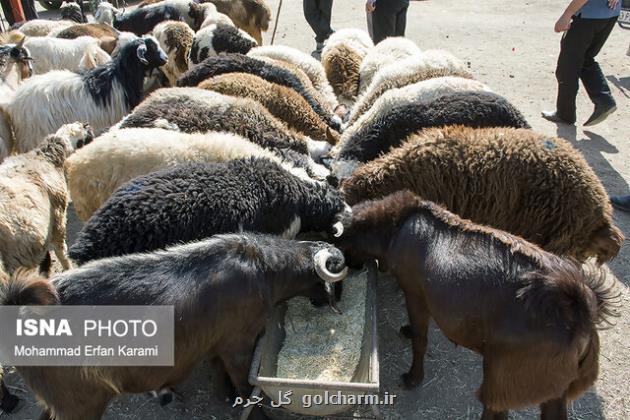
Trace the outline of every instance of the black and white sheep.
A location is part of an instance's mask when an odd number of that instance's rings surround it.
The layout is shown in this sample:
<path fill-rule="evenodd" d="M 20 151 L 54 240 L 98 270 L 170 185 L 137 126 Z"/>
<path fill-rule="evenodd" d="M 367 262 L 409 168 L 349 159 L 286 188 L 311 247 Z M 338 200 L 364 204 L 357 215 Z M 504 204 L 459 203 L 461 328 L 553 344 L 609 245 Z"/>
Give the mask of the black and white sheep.
<path fill-rule="evenodd" d="M 192 47 L 190 51 L 189 62 L 190 67 L 199 63 L 211 56 L 215 56 L 224 53 L 235 53 L 246 54 L 257 45 L 256 41 L 248 34 L 242 30 L 230 25 L 220 23 L 206 26 L 195 33 Z"/>
<path fill-rule="evenodd" d="M 177 8 L 168 4 L 158 5 L 154 7 L 139 8 L 129 11 L 122 12 L 112 6 L 109 2 L 101 2 L 95 14 L 95 18 L 98 23 L 104 23 L 111 24 L 116 30 L 131 32 L 139 36 L 149 33 L 153 30 L 155 26 L 164 21 L 171 20 L 180 20 L 182 16 Z"/>
<path fill-rule="evenodd" d="M 234 72 L 251 73 L 271 82 L 292 88 L 304 97 L 314 111 L 332 128 L 339 131 L 340 127 L 340 122 L 333 118 L 332 113 L 327 111 L 317 99 L 309 92 L 308 87 L 301 82 L 296 75 L 284 68 L 273 64 L 241 54 L 229 54 L 220 56 L 210 57 L 200 63 L 186 73 L 178 80 L 177 85 L 182 87 L 189 86 L 196 86 L 204 80 L 221 74 Z"/>
<path fill-rule="evenodd" d="M 248 157 L 259 157 L 278 162 L 289 171 L 304 178 L 308 177 L 303 170 L 281 161 L 278 156 L 240 136 L 232 133 L 211 132 L 191 134 L 157 128 L 130 128 L 109 131 L 98 137 L 87 147 L 83 147 L 71 156 L 66 163 L 68 186 L 76 213 L 82 221 L 86 221 L 121 185 L 136 177 L 180 164 L 221 162 Z"/>
<path fill-rule="evenodd" d="M 229 96 L 197 88 L 166 88 L 154 92 L 116 127 L 121 128 L 146 127 L 165 128 L 190 133 L 214 131 L 223 131 L 238 134 L 258 145 L 273 152 L 285 160 L 298 167 L 304 168 L 313 178 L 324 179 L 329 175 L 329 171 L 324 167 L 315 163 L 308 153 L 316 155 L 327 151 L 326 147 L 318 153 L 318 149 L 329 145 L 323 142 L 316 142 L 290 130 L 279 121 L 263 106 L 254 100 Z"/>
<path fill-rule="evenodd" d="M 152 36 L 132 40 L 122 48 L 119 54 L 109 62 L 92 70 L 79 74 L 68 71 L 54 71 L 28 79 L 17 90 L 13 99 L 6 107 L 12 124 L 15 136 L 15 151 L 25 152 L 34 148 L 49 134 L 54 132 L 63 125 L 75 121 L 86 121 L 97 132 L 103 131 L 117 122 L 141 101 L 143 94 L 143 83 L 145 71 L 166 64 L 167 56 Z"/>
<path fill-rule="evenodd" d="M 67 157 L 76 148 L 91 141 L 92 135 L 89 126 L 81 123 L 74 123 L 63 126 L 54 134 L 47 137 L 38 148 L 27 153 L 9 157 L 0 166 L 0 265 L 9 275 L 20 267 L 35 268 L 43 261 L 49 251 L 54 251 L 64 269 L 70 268 L 70 263 L 67 257 L 66 238 L 66 208 L 69 200 L 65 177 L 64 165 Z"/>
<path fill-rule="evenodd" d="M 340 178 L 348 178 L 357 165 L 374 159 L 393 148 L 398 146 L 411 134 L 425 128 L 453 125 L 462 125 L 470 127 L 501 127 L 530 128 L 521 112 L 504 98 L 492 92 L 464 91 L 447 94 L 426 103 L 413 103 L 392 108 L 389 112 L 363 126 L 344 142 L 337 154 L 333 167 L 333 174 Z"/>
<path fill-rule="evenodd" d="M 80 264 L 96 259 L 131 253 L 150 251 L 178 243 L 203 239 L 219 233 L 247 231 L 261 232 L 293 237 L 300 232 L 329 232 L 336 220 L 347 208 L 338 191 L 327 185 L 305 181 L 293 175 L 274 162 L 266 159 L 253 158 L 235 160 L 223 163 L 182 165 L 136 178 L 120 187 L 90 219 L 79 234 L 69 253 L 72 260 Z"/>

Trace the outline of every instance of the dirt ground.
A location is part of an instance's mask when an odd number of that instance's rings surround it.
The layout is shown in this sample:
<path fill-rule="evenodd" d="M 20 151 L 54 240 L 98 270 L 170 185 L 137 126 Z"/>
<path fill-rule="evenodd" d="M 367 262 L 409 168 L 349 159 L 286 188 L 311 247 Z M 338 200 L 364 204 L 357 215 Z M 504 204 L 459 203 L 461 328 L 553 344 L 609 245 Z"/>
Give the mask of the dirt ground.
<path fill-rule="evenodd" d="M 533 128 L 540 132 L 565 138 L 584 154 L 611 194 L 630 194 L 630 57 L 625 56 L 630 40 L 630 32 L 617 27 L 598 58 L 618 103 L 618 111 L 603 124 L 591 128 L 559 127 L 540 118 L 540 110 L 553 108 L 556 90 L 554 71 L 561 37 L 553 32 L 554 23 L 568 0 L 528 0 L 516 2 L 501 0 L 431 0 L 411 3 L 408 18 L 407 35 L 423 49 L 447 49 L 469 63 L 475 76 L 509 99 L 525 114 Z M 402 296 L 391 279 L 381 279 L 378 286 L 379 328 L 381 359 L 381 389 L 397 395 L 394 406 L 382 408 L 385 419 L 472 419 L 480 417 L 481 406 L 473 395 L 481 380 L 481 359 L 470 351 L 453 346 L 434 326 L 431 330 L 424 383 L 417 390 L 405 391 L 399 387 L 399 377 L 410 365 L 410 344 L 396 333 L 406 321 Z M 621 296 L 620 317 L 613 328 L 602 332 L 601 370 L 599 379 L 592 389 L 570 406 L 570 419 L 630 419 L 630 389 L 627 384 L 630 368 L 630 246 L 625 245 L 616 259 L 608 266 L 612 277 L 617 278 Z M 106 419 L 238 419 L 238 411 L 229 409 L 225 403 L 214 397 L 208 385 L 208 368 L 203 364 L 178 390 L 184 398 L 164 408 L 143 395 L 127 396 L 115 401 L 108 410 Z M 313 34 L 303 18 L 301 0 L 284 0 L 275 42 L 310 51 L 314 46 Z M 348 27 L 366 28 L 362 0 L 335 1 L 332 26 L 337 29 Z M 21 395 L 28 398 L 23 409 L 9 418 L 30 419 L 39 414 L 31 395 Z M 578 121 L 585 121 L 593 108 L 582 89 L 578 101 Z M 630 237 L 630 214 L 615 213 L 616 223 Z M 513 419 L 535 419 L 539 410 L 532 409 L 510 413 Z M 71 212 L 69 242 L 73 241 L 80 224 Z M 275 17 L 279 0 L 267 0 Z M 17 375 L 10 375 L 9 383 L 21 386 Z M 271 36 L 271 29 L 266 35 L 267 43 Z"/>

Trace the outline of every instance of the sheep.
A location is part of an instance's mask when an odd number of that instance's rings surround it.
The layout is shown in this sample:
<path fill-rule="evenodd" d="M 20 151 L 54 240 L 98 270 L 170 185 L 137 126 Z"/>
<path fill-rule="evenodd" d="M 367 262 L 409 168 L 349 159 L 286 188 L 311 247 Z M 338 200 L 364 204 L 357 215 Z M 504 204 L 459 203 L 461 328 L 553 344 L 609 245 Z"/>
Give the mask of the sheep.
<path fill-rule="evenodd" d="M 345 129 L 340 142 L 337 148 L 340 149 L 346 141 L 354 137 L 357 132 L 363 128 L 368 127 L 380 118 L 384 118 L 393 108 L 411 104 L 427 103 L 438 97 L 448 93 L 459 91 L 492 91 L 488 86 L 480 82 L 464 78 L 447 76 L 430 79 L 419 82 L 396 89 L 392 89 L 387 91 L 375 101 L 371 108 L 357 119 L 355 123 Z"/>
<path fill-rule="evenodd" d="M 60 14 L 61 20 L 73 21 L 80 24 L 83 23 L 87 23 L 87 18 L 83 12 L 80 5 L 74 2 L 70 2 L 63 4 L 60 9 Z"/>
<path fill-rule="evenodd" d="M 395 107 L 386 114 L 363 127 L 344 143 L 332 165 L 334 175 L 340 179 L 348 177 L 359 163 L 369 161 L 397 146 L 411 134 L 425 128 L 449 125 L 464 125 L 470 127 L 502 127 L 529 128 L 528 123 L 520 112 L 504 98 L 496 94 L 488 92 L 464 91 L 447 94 L 427 103 L 411 104 Z"/>
<path fill-rule="evenodd" d="M 289 130 L 259 103 L 251 99 L 231 97 L 202 89 L 192 88 L 165 88 L 154 92 L 129 115 L 118 124 L 115 128 L 152 127 L 163 128 L 190 133 L 214 131 L 225 131 L 240 135 L 260 146 L 273 152 L 286 161 L 305 170 L 316 179 L 324 179 L 329 175 L 329 171 L 321 165 L 316 164 L 309 155 L 309 151 L 315 155 L 319 143 L 311 141 Z"/>
<path fill-rule="evenodd" d="M 263 45 L 262 32 L 268 30 L 271 19 L 271 11 L 263 0 L 202 0 L 202 3 L 211 3 L 215 5 L 218 12 L 228 16 L 234 23 L 237 27 L 243 30 L 253 37 L 259 45 Z"/>
<path fill-rule="evenodd" d="M 106 63 L 112 58 L 104 50 L 100 48 L 100 40 L 89 36 L 82 36 L 74 39 L 61 39 L 50 37 L 27 37 L 24 44 L 27 49 L 31 52 L 33 59 L 33 66 L 34 74 L 39 75 L 47 73 L 53 70 L 67 70 L 75 72 L 81 70 L 80 64 L 85 54 L 93 57 L 96 64 L 101 65 Z"/>
<path fill-rule="evenodd" d="M 248 158 L 209 164 L 184 164 L 138 177 L 121 186 L 85 224 L 69 252 L 70 258 L 80 266 L 91 260 L 158 249 L 177 243 L 199 240 L 216 234 L 241 231 L 253 231 L 293 237 L 300 232 L 328 232 L 346 207 L 339 192 L 328 185 L 306 181 L 290 173 L 275 162 L 262 158 Z"/>
<path fill-rule="evenodd" d="M 375 46 L 368 34 L 364 31 L 356 29 L 342 29 L 332 34 L 326 42 L 322 51 L 321 60 L 325 73 L 332 87 L 340 102 L 349 107 L 355 100 L 359 90 L 360 70 L 361 63 L 367 52 Z"/>
<path fill-rule="evenodd" d="M 509 410 L 540 404 L 541 419 L 567 420 L 566 405 L 590 388 L 597 378 L 600 347 L 598 328 L 610 323 L 609 317 L 616 315 L 615 284 L 607 284 L 605 270 L 593 267 L 583 268 L 572 260 L 548 253 L 531 243 L 502 231 L 475 224 L 452 213 L 407 191 L 400 191 L 377 201 L 366 202 L 353 207 L 352 220 L 344 224 L 338 246 L 344 253 L 350 268 L 378 258 L 379 267 L 388 267 L 403 291 L 410 323 L 401 328 L 402 335 L 411 340 L 413 359 L 410 370 L 401 377 L 406 389 L 418 387 L 423 381 L 428 329 L 431 317 L 451 342 L 479 353 L 483 358 L 483 381 L 476 395 L 483 405 L 482 419 L 507 419 Z"/>
<path fill-rule="evenodd" d="M 428 79 L 447 76 L 452 76 L 473 79 L 472 75 L 468 72 L 464 63 L 448 52 L 439 50 L 428 50 L 419 55 L 411 56 L 383 67 L 375 74 L 372 82 L 366 91 L 358 98 L 347 118 L 346 125 L 351 126 L 362 114 L 366 112 L 383 93 L 391 89 L 399 88 Z"/>
<path fill-rule="evenodd" d="M 188 70 L 188 59 L 195 35 L 194 31 L 185 22 L 166 21 L 157 25 L 153 30 L 153 34 L 158 41 L 161 47 L 168 54 L 168 60 L 166 64 L 160 68 L 168 80 L 171 86 L 175 85 L 178 78 Z"/>
<path fill-rule="evenodd" d="M 206 356 L 219 359 L 239 395 L 246 398 L 252 391 L 247 379 L 257 337 L 261 335 L 277 304 L 298 295 L 307 297 L 334 307 L 334 283 L 343 280 L 347 274 L 343 254 L 337 249 L 324 242 L 292 241 L 265 235 L 218 235 L 205 241 L 177 246 L 149 254 L 138 254 L 96 261 L 78 269 L 58 274 L 51 280 L 21 272 L 12 277 L 7 284 L 0 285 L 0 305 L 84 305 L 88 306 L 125 305 L 149 306 L 157 303 L 172 306 L 174 310 L 174 364 L 170 366 L 21 366 L 16 369 L 25 382 L 43 403 L 46 410 L 40 418 L 83 419 L 97 420 L 102 417 L 110 400 L 121 394 L 150 391 L 178 384 L 185 379 Z"/>
<path fill-rule="evenodd" d="M 194 65 L 198 64 L 210 56 L 215 56 L 224 53 L 235 53 L 246 54 L 257 45 L 256 41 L 245 32 L 233 26 L 220 23 L 207 26 L 195 33 L 192 46 L 188 59 L 190 68 Z"/>
<path fill-rule="evenodd" d="M 118 187 L 135 177 L 184 163 L 203 162 L 219 162 L 248 157 L 260 157 L 279 163 L 289 171 L 299 176 L 305 177 L 300 170 L 282 161 L 274 154 L 236 134 L 215 132 L 189 134 L 157 128 L 129 128 L 109 131 L 100 136 L 87 147 L 82 148 L 69 157 L 66 163 L 68 186 L 76 213 L 82 221 L 86 221 L 111 195 Z"/>
<path fill-rule="evenodd" d="M 66 211 L 68 196 L 64 170 L 64 164 L 67 157 L 76 148 L 91 140 L 92 133 L 88 125 L 80 123 L 74 123 L 63 126 L 54 134 L 47 137 L 38 148 L 27 153 L 7 158 L 0 166 L 0 252 L 1 263 L 7 274 L 11 274 L 20 267 L 35 268 L 43 261 L 49 250 L 54 251 L 64 269 L 70 268 L 65 241 L 66 229 Z"/>
<path fill-rule="evenodd" d="M 331 130 L 309 106 L 307 102 L 295 91 L 279 84 L 271 83 L 257 76 L 246 73 L 227 73 L 203 81 L 198 87 L 203 89 L 212 90 L 227 95 L 253 99 L 265 106 L 270 113 L 278 119 L 284 122 L 291 128 L 311 138 L 318 140 L 326 140 L 333 144 L 339 140 L 339 134 Z"/>
<path fill-rule="evenodd" d="M 36 147 L 45 136 L 55 131 L 64 124 L 74 121 L 84 121 L 89 123 L 96 132 L 101 132 L 117 122 L 141 101 L 144 75 L 146 70 L 158 67 L 166 63 L 166 55 L 152 36 L 133 40 L 124 46 L 116 57 L 109 62 L 82 74 L 65 71 L 55 71 L 28 79 L 18 88 L 12 101 L 7 105 L 6 109 L 13 127 L 15 139 L 15 149 L 22 154 Z"/>
<path fill-rule="evenodd" d="M 327 125 L 338 131 L 340 128 L 340 124 L 322 105 L 310 92 L 306 86 L 291 72 L 282 67 L 275 65 L 241 54 L 228 54 L 223 56 L 208 57 L 208 58 L 189 70 L 177 81 L 177 85 L 181 87 L 190 86 L 196 86 L 204 80 L 211 77 L 226 73 L 239 72 L 250 73 L 261 77 L 270 82 L 279 84 L 293 89 L 305 98 L 311 107 Z"/>
<path fill-rule="evenodd" d="M 54 30 L 58 30 L 76 25 L 77 22 L 70 20 L 56 20 L 34 19 L 33 20 L 27 21 L 19 26 L 19 31 L 26 36 L 33 37 L 44 37 Z"/>
<path fill-rule="evenodd" d="M 115 8 L 110 4 L 106 2 L 102 2 L 98 6 L 95 18 L 97 23 L 109 24 L 120 31 L 128 31 L 140 36 L 151 32 L 156 25 L 164 21 L 171 20 L 179 20 L 183 17 L 177 7 L 167 4 L 153 7 L 137 8 L 127 12 L 122 12 Z"/>
<path fill-rule="evenodd" d="M 201 24 L 199 30 L 203 29 L 208 26 L 215 24 L 222 24 L 231 26 L 235 26 L 232 20 L 226 15 L 222 13 L 214 13 L 216 14 L 209 13 Z"/>
<path fill-rule="evenodd" d="M 331 109 L 335 110 L 339 104 L 336 96 L 328 80 L 322 64 L 311 56 L 301 51 L 291 47 L 278 45 L 272 46 L 262 46 L 251 49 L 247 55 L 255 58 L 266 57 L 285 62 L 295 65 L 307 75 L 315 89 L 319 92 Z"/>
<path fill-rule="evenodd" d="M 74 39 L 79 37 L 88 36 L 99 39 L 101 48 L 110 55 L 112 54 L 117 44 L 117 40 L 120 32 L 108 25 L 96 23 L 87 23 L 83 24 L 79 24 L 57 30 L 51 32 L 48 36 L 64 39 Z"/>
<path fill-rule="evenodd" d="M 400 37 L 390 37 L 380 42 L 371 49 L 368 52 L 361 63 L 360 70 L 360 77 L 359 92 L 360 94 L 366 91 L 377 71 L 387 65 L 421 53 L 417 45 L 412 41 L 406 38 Z"/>
<path fill-rule="evenodd" d="M 382 197 L 398 190 L 409 189 L 428 200 L 442 203 L 451 211 L 467 219 L 518 235 L 552 253 L 572 257 L 581 262 L 595 256 L 600 264 L 609 261 L 617 254 L 623 241 L 623 233 L 613 224 L 612 208 L 603 185 L 583 157 L 565 140 L 538 134 L 528 129 L 502 128 L 469 128 L 461 126 L 426 129 L 409 137 L 405 143 L 378 159 L 358 168 L 351 177 L 343 182 L 342 187 L 347 201 L 352 204 L 366 199 Z"/>

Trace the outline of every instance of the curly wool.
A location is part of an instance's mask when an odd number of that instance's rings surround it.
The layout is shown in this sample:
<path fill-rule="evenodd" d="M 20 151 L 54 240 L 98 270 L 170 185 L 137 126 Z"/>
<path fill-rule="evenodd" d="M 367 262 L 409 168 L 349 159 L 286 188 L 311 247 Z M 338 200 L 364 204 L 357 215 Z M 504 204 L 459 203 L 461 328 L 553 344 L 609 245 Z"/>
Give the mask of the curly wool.
<path fill-rule="evenodd" d="M 411 134 L 425 128 L 452 125 L 462 125 L 470 127 L 501 127 L 530 128 L 521 112 L 501 96 L 490 92 L 465 91 L 447 94 L 427 103 L 402 105 L 394 108 L 388 113 L 357 131 L 345 142 L 337 155 L 337 162 L 333 164 L 335 175 L 342 178 L 349 176 L 356 163 L 369 161 L 399 145 Z"/>
<path fill-rule="evenodd" d="M 223 163 L 182 165 L 136 178 L 118 189 L 84 226 L 70 252 L 71 258 L 79 264 L 95 259 L 163 248 L 172 244 L 199 240 L 220 233 L 250 231 L 293 236 L 300 231 L 328 231 L 334 222 L 335 217 L 346 208 L 338 190 L 320 184 L 309 183 L 294 176 L 275 163 L 266 159 L 241 159 Z"/>
<path fill-rule="evenodd" d="M 444 204 L 446 208 L 464 218 L 518 235 L 552 253 L 573 257 L 581 262 L 594 255 L 600 263 L 610 260 L 617 254 L 623 241 L 623 234 L 613 223 L 611 206 L 604 187 L 583 157 L 565 140 L 544 136 L 527 129 L 501 128 L 471 128 L 459 126 L 432 128 L 410 136 L 405 143 L 384 156 L 357 169 L 351 177 L 343 182 L 342 188 L 349 203 L 356 203 L 368 199 L 383 197 L 395 191 L 409 189 L 424 199 Z"/>
<path fill-rule="evenodd" d="M 468 72 L 464 63 L 447 51 L 437 50 L 427 50 L 418 55 L 414 55 L 383 67 L 377 71 L 368 89 L 358 98 L 349 115 L 345 125 L 350 126 L 363 114 L 369 110 L 376 100 L 388 90 L 402 87 L 425 80 L 439 77 L 452 76 L 473 79 L 472 75 Z"/>
<path fill-rule="evenodd" d="M 380 42 L 370 49 L 362 61 L 360 68 L 360 78 L 359 93 L 365 92 L 368 88 L 378 70 L 388 65 L 402 60 L 408 57 L 421 54 L 421 51 L 413 41 L 403 37 L 389 37 Z"/>
<path fill-rule="evenodd" d="M 282 67 L 268 63 L 264 61 L 240 54 L 226 54 L 228 55 L 210 57 L 188 71 L 176 82 L 179 87 L 196 86 L 204 80 L 215 76 L 227 73 L 240 72 L 254 74 L 270 82 L 275 83 L 291 88 L 300 94 L 308 102 L 310 106 L 331 128 L 339 130 L 340 126 L 333 121 L 332 114 L 324 109 L 320 102 L 309 92 L 307 87 L 290 71 Z"/>
<path fill-rule="evenodd" d="M 326 140 L 330 138 L 330 142 L 334 144 L 339 139 L 339 134 L 333 132 L 309 106 L 307 102 L 295 91 L 279 84 L 271 83 L 257 76 L 246 73 L 227 73 L 203 81 L 198 87 L 203 89 L 212 90 L 227 95 L 253 99 L 265 106 L 273 116 L 284 122 L 291 128 L 317 140 Z"/>
<path fill-rule="evenodd" d="M 223 131 L 237 134 L 264 148 L 273 152 L 285 160 L 308 171 L 312 175 L 321 179 L 326 177 L 329 173 L 320 165 L 315 164 L 308 154 L 308 144 L 306 139 L 297 133 L 291 131 L 275 118 L 259 103 L 253 100 L 228 96 L 198 88 L 165 88 L 157 91 L 152 94 L 121 121 L 117 128 L 150 127 L 165 128 L 190 133 L 214 131 Z"/>

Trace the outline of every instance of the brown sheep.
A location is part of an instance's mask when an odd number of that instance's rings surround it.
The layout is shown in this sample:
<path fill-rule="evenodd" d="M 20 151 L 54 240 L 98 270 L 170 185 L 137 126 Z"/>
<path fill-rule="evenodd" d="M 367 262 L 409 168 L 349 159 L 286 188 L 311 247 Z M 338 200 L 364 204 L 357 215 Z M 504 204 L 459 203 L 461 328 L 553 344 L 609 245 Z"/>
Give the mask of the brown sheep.
<path fill-rule="evenodd" d="M 258 45 L 263 45 L 262 32 L 268 30 L 271 19 L 271 11 L 263 0 L 202 0 L 201 3 L 211 2 L 215 5 L 218 12 L 227 15 L 233 21 L 236 26 L 249 34 L 257 41 Z"/>
<path fill-rule="evenodd" d="M 293 90 L 287 87 L 269 82 L 257 76 L 246 73 L 227 73 L 203 81 L 198 87 L 203 89 L 212 90 L 227 95 L 248 98 L 258 101 L 267 108 L 272 115 L 284 122 L 291 128 L 300 132 L 316 140 L 326 140 L 333 145 L 339 140 L 339 134 L 330 129 L 310 107 L 303 97 Z"/>
<path fill-rule="evenodd" d="M 56 33 L 55 37 L 63 39 L 74 39 L 83 36 L 90 36 L 101 40 L 101 48 L 111 55 L 116 46 L 119 32 L 110 25 L 97 23 L 88 23 L 84 24 L 79 24 L 68 27 Z"/>
<path fill-rule="evenodd" d="M 410 136 L 403 145 L 359 168 L 342 185 L 347 201 L 352 204 L 366 199 L 382 197 L 398 190 L 409 189 L 426 199 L 443 204 L 450 210 L 465 218 L 519 235 L 552 253 L 574 257 L 581 262 L 595 256 L 600 264 L 610 260 L 618 253 L 623 241 L 623 234 L 614 224 L 608 196 L 601 182 L 585 160 L 567 141 L 538 134 L 528 129 L 498 128 L 475 129 L 459 126 L 432 128 Z"/>
<path fill-rule="evenodd" d="M 168 54 L 168 60 L 166 64 L 160 68 L 173 87 L 176 83 L 177 79 L 188 70 L 188 56 L 192 46 L 195 33 L 185 22 L 173 21 L 164 21 L 156 26 L 153 30 L 153 34 L 162 48 Z"/>
<path fill-rule="evenodd" d="M 409 389 L 420 385 L 424 377 L 423 363 L 428 341 L 427 332 L 431 317 L 450 341 L 480 354 L 483 358 L 483 380 L 476 395 L 484 406 L 481 420 L 508 420 L 508 411 L 540 403 L 542 420 L 567 420 L 567 402 L 576 399 L 596 381 L 598 371 L 599 347 L 598 326 L 616 314 L 615 302 L 617 297 L 614 285 L 607 282 L 604 269 L 591 267 L 584 269 L 570 259 L 559 257 L 508 233 L 472 223 L 428 201 L 424 201 L 409 191 L 399 191 L 379 200 L 365 202 L 353 207 L 351 215 L 336 224 L 337 245 L 344 253 L 350 267 L 358 267 L 363 263 L 377 258 L 380 268 L 388 267 L 404 293 L 410 324 L 401 328 L 401 333 L 411 340 L 413 359 L 410 370 L 402 376 L 404 386 Z"/>

